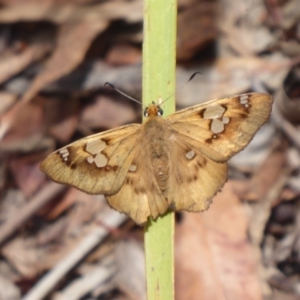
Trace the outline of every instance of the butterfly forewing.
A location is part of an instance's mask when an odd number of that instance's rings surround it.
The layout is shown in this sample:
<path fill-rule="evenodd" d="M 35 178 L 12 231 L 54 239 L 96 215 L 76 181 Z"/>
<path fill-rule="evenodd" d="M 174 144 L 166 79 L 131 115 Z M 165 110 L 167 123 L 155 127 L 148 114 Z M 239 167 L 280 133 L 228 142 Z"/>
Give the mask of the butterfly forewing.
<path fill-rule="evenodd" d="M 136 149 L 135 145 L 140 125 L 133 124 L 86 137 L 62 148 L 51 154 L 41 163 L 41 170 L 51 177 L 55 181 L 61 183 L 69 184 L 76 187 L 85 192 L 92 194 L 114 194 L 120 189 L 130 166 Z"/>
<path fill-rule="evenodd" d="M 202 150 L 201 151 L 212 159 L 219 162 L 225 162 L 232 156 L 243 149 L 251 140 L 257 131 L 267 120 L 270 114 L 273 101 L 271 95 L 256 93 L 244 94 L 229 98 L 213 100 L 178 112 L 166 118 L 172 122 L 172 126 L 182 137 Z"/>

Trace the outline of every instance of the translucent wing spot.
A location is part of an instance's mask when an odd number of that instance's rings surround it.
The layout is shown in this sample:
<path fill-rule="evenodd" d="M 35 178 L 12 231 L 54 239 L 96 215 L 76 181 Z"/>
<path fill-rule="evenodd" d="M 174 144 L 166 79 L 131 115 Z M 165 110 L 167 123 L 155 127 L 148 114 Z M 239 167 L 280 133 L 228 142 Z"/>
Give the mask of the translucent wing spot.
<path fill-rule="evenodd" d="M 220 133 L 224 131 L 224 123 L 221 121 L 214 119 L 211 124 L 211 128 L 210 128 L 213 133 Z"/>
<path fill-rule="evenodd" d="M 222 117 L 222 121 L 224 124 L 228 124 L 230 122 L 230 118 L 228 117 Z"/>
<path fill-rule="evenodd" d="M 193 159 L 195 156 L 195 152 L 192 150 L 188 151 L 185 155 L 185 157 L 189 160 Z"/>
<path fill-rule="evenodd" d="M 223 132 L 225 127 L 225 124 L 228 124 L 230 120 L 230 119 L 226 117 L 225 121 L 224 123 L 223 119 L 221 120 L 213 119 L 211 124 L 211 128 L 210 128 L 212 132 L 216 134 L 219 133 Z"/>
<path fill-rule="evenodd" d="M 86 151 L 92 155 L 87 158 L 88 163 L 93 164 L 91 163 L 95 163 L 98 168 L 100 168 L 106 166 L 108 161 L 107 157 L 103 154 L 100 152 L 107 147 L 107 143 L 102 140 L 95 140 L 97 141 L 88 142 L 86 145 Z"/>
<path fill-rule="evenodd" d="M 87 160 L 90 164 L 95 163 L 98 168 L 104 167 L 106 166 L 108 161 L 107 157 L 103 154 L 102 153 L 98 153 L 95 157 L 91 156 L 87 158 Z"/>
<path fill-rule="evenodd" d="M 88 142 L 86 145 L 86 151 L 91 154 L 93 155 L 97 154 L 102 151 L 102 150 L 106 148 L 107 144 L 102 140 L 95 140 L 97 141 Z"/>
<path fill-rule="evenodd" d="M 132 164 L 131 166 L 130 164 L 129 171 L 131 172 L 135 172 L 137 170 L 137 166 Z"/>
<path fill-rule="evenodd" d="M 94 161 L 94 158 L 91 156 L 87 158 L 87 160 L 91 165 Z"/>
<path fill-rule="evenodd" d="M 66 148 L 62 148 L 64 149 L 59 150 L 59 154 L 60 153 L 62 158 L 64 161 L 68 161 L 68 158 L 69 154 L 70 154 L 68 149 Z"/>
<path fill-rule="evenodd" d="M 244 94 L 240 96 L 239 99 L 240 103 L 246 107 L 247 109 L 249 106 L 249 95 Z"/>
<path fill-rule="evenodd" d="M 204 119 L 214 119 L 221 118 L 223 115 L 225 111 L 225 108 L 223 106 L 219 105 L 210 105 L 212 106 L 208 106 L 205 110 L 203 116 Z"/>
<path fill-rule="evenodd" d="M 203 114 L 203 118 L 206 119 L 211 119 L 212 121 L 210 125 L 210 129 L 213 133 L 217 134 L 223 132 L 225 128 L 225 124 L 227 124 L 230 122 L 230 118 L 222 115 L 226 112 L 226 108 L 220 105 L 211 105 L 213 106 L 208 106 L 205 110 Z"/>

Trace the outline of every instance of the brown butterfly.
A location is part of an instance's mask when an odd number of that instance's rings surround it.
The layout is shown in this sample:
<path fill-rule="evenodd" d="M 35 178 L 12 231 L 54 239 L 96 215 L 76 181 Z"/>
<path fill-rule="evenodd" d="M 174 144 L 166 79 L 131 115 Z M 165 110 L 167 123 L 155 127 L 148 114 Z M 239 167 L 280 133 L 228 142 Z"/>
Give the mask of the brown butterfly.
<path fill-rule="evenodd" d="M 269 119 L 273 100 L 269 94 L 251 93 L 211 101 L 179 111 L 165 118 L 161 117 L 162 109 L 154 103 L 145 109 L 146 121 L 142 124 L 131 124 L 97 134 L 89 136 L 64 147 L 49 155 L 41 164 L 41 170 L 51 177 L 54 181 L 71 185 L 90 194 L 104 194 L 110 206 L 115 209 L 130 216 L 138 224 L 144 224 L 149 216 L 155 219 L 169 210 L 174 211 L 186 210 L 192 212 L 206 211 L 212 201 L 212 197 L 217 193 L 227 180 L 227 163 L 228 159 L 246 147 L 257 131 Z"/>

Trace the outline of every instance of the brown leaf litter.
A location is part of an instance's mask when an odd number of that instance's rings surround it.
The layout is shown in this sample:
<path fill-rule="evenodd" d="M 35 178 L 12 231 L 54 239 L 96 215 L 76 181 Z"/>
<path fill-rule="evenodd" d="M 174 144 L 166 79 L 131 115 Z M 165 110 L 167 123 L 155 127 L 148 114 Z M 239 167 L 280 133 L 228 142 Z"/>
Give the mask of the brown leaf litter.
<path fill-rule="evenodd" d="M 109 1 L 71 0 L 55 1 L 16 0 L 1 2 L 0 21 L 2 28 L 0 32 L 0 189 L 0 252 L 0 294 L 2 299 L 145 299 L 144 258 L 142 240 L 143 231 L 124 216 L 110 209 L 102 196 L 87 195 L 75 189 L 51 182 L 38 170 L 39 163 L 50 152 L 88 134 L 141 120 L 141 107 L 105 88 L 104 84 L 107 80 L 134 98 L 141 99 L 142 21 L 142 1 Z M 204 73 L 176 92 L 177 106 L 183 108 L 214 98 L 253 91 L 270 93 L 276 98 L 270 122 L 260 130 L 250 146 L 232 160 L 229 180 L 208 211 L 200 214 L 179 213 L 176 225 L 175 251 L 176 255 L 176 299 L 221 299 L 286 300 L 299 298 L 300 254 L 299 234 L 300 156 L 299 113 L 300 53 L 299 12 L 297 0 L 279 1 L 237 1 L 227 0 L 220 3 L 213 1 L 180 0 L 178 14 L 178 52 L 177 85 L 182 86 L 194 71 Z"/>

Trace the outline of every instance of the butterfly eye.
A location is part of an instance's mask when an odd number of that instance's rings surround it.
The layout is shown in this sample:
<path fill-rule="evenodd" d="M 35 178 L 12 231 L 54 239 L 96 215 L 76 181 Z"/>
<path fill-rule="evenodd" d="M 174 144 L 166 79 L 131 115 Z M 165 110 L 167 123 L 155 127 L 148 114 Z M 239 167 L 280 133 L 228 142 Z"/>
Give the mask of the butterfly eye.
<path fill-rule="evenodd" d="M 158 111 L 158 116 L 162 116 L 163 115 L 163 111 L 159 106 Z"/>
<path fill-rule="evenodd" d="M 147 117 L 148 117 L 148 107 L 146 107 L 144 111 L 144 116 Z"/>

